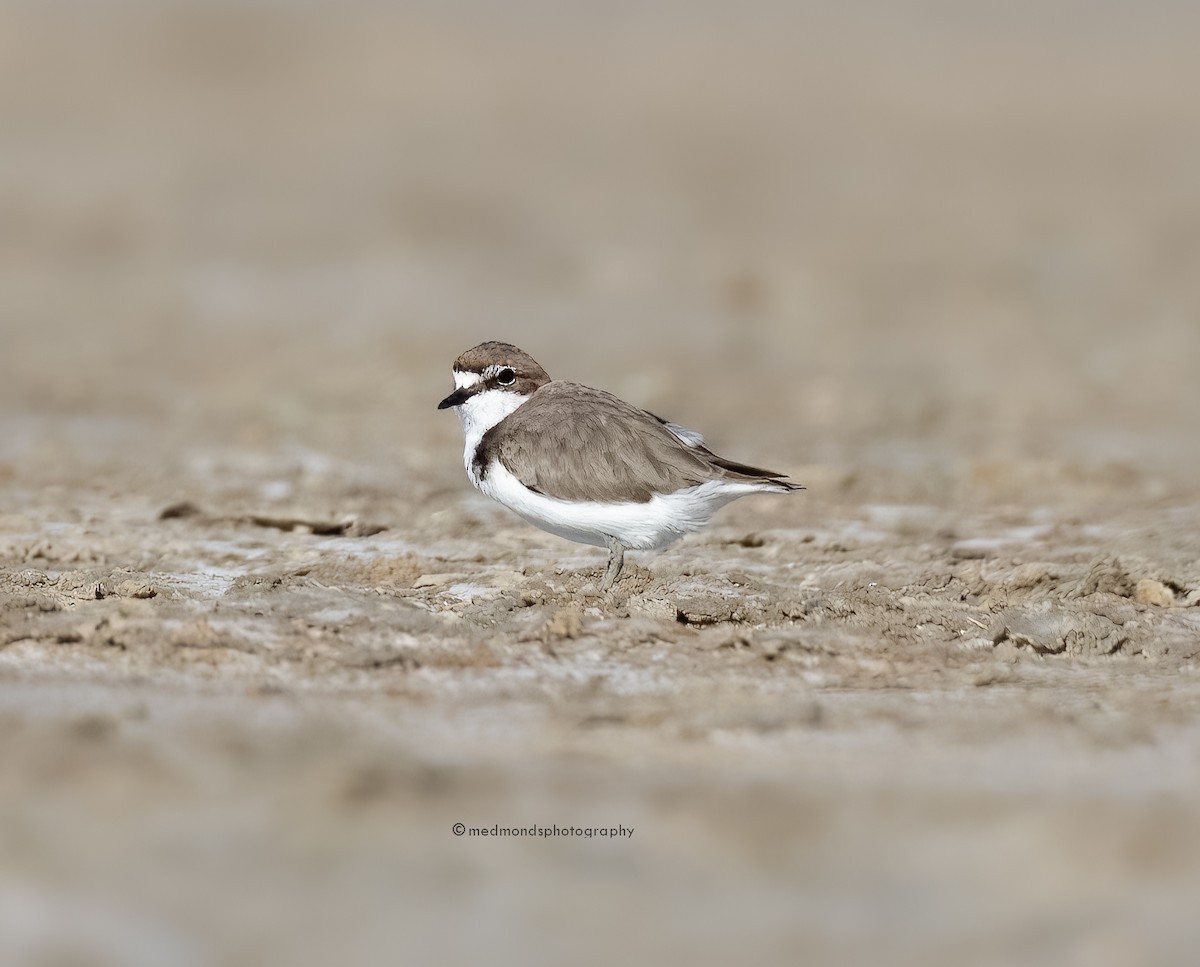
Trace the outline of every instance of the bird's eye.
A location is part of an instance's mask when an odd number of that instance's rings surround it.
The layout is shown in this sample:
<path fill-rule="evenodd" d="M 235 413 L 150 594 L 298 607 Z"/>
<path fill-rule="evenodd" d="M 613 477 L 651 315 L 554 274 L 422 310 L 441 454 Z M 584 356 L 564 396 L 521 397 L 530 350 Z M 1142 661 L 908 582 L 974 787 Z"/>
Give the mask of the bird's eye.
<path fill-rule="evenodd" d="M 510 385 L 515 382 L 516 375 L 513 369 L 507 367 L 500 370 L 497 375 L 497 382 L 503 385 Z"/>

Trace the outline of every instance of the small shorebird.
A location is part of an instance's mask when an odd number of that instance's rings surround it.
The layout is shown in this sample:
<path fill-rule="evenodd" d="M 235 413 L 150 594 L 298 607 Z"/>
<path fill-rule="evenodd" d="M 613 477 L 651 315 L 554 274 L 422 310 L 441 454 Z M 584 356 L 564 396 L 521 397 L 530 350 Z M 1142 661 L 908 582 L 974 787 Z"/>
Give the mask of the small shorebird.
<path fill-rule="evenodd" d="M 705 447 L 701 435 L 640 409 L 604 391 L 550 377 L 530 355 L 510 344 L 489 340 L 461 354 L 452 365 L 456 389 L 438 404 L 438 409 L 456 408 L 465 433 L 464 464 L 474 486 L 538 527 L 569 540 L 608 548 L 610 555 L 600 590 L 608 591 L 620 575 L 626 549 L 657 550 L 704 526 L 718 509 L 736 498 L 755 493 L 786 493 L 804 488 L 783 479 L 785 475 L 724 459 Z"/>

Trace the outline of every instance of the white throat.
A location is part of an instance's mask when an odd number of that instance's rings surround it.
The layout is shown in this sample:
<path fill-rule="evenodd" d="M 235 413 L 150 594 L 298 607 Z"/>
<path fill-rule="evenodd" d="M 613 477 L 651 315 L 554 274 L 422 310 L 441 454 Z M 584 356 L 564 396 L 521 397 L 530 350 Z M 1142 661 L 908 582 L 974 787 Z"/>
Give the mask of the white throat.
<path fill-rule="evenodd" d="M 464 453 L 464 465 L 473 482 L 478 483 L 473 470 L 473 458 L 484 434 L 528 400 L 527 396 L 504 390 L 492 389 L 478 393 L 456 408 L 464 433 L 465 440 Z M 482 379 L 478 374 L 465 372 L 454 372 L 456 388 L 470 387 Z"/>

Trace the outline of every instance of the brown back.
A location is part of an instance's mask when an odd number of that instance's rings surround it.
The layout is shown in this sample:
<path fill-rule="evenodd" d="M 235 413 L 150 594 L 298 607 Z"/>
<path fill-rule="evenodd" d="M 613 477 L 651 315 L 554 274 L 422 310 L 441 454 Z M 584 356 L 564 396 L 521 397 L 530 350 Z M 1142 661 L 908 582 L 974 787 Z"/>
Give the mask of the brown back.
<path fill-rule="evenodd" d="M 711 480 L 772 480 L 782 475 L 726 461 L 702 446 L 690 447 L 673 434 L 659 418 L 608 393 L 568 381 L 550 381 L 537 390 L 527 402 L 485 434 L 473 459 L 478 473 L 485 476 L 492 459 L 499 459 L 525 486 L 547 496 L 574 501 L 621 502 L 647 502 L 655 493 L 670 493 Z"/>

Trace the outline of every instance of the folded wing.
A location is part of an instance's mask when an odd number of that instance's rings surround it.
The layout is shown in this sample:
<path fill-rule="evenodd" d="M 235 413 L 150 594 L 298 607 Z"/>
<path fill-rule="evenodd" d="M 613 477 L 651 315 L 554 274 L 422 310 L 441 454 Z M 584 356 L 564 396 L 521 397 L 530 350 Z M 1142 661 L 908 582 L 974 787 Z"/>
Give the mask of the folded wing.
<path fill-rule="evenodd" d="M 797 487 L 779 479 L 784 475 L 723 459 L 702 445 L 700 434 L 675 426 L 606 392 L 566 381 L 553 381 L 541 387 L 525 404 L 490 430 L 482 440 L 475 458 L 478 473 L 485 475 L 492 460 L 498 460 L 527 487 L 550 497 L 571 501 L 620 502 L 645 502 L 657 494 L 671 493 L 714 480 L 760 482 L 782 491 Z"/>

